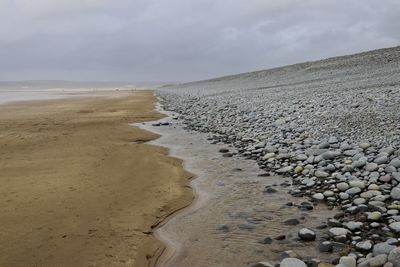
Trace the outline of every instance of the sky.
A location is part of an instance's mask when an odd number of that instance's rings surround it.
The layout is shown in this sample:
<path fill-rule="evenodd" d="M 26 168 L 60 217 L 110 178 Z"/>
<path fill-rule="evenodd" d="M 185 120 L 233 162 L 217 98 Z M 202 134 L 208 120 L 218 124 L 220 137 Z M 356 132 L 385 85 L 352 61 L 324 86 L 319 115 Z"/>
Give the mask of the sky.
<path fill-rule="evenodd" d="M 129 81 L 192 81 L 268 68 L 380 48 L 400 45 L 400 0 L 394 0 L 0 0 L 0 80 L 88 80 Z"/>

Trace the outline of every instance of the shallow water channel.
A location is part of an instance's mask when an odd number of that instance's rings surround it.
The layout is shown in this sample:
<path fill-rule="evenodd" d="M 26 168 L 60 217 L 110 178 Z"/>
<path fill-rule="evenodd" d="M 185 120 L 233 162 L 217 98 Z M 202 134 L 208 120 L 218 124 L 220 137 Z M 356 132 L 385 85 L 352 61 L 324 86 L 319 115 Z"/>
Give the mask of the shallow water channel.
<path fill-rule="evenodd" d="M 258 175 L 264 172 L 259 169 L 255 161 L 236 156 L 230 157 L 224 157 L 218 152 L 220 148 L 229 148 L 233 153 L 235 149 L 225 144 L 212 144 L 207 139 L 210 135 L 185 130 L 180 122 L 171 118 L 174 114 L 161 111 L 171 116 L 160 121 L 171 123 L 167 126 L 152 126 L 152 122 L 140 124 L 141 128 L 160 134 L 160 138 L 149 143 L 169 148 L 171 156 L 183 159 L 185 168 L 197 177 L 190 182 L 197 198 L 191 206 L 177 213 L 163 225 L 155 231 L 155 235 L 167 245 L 168 249 L 158 262 L 158 266 L 247 266 L 260 261 L 278 262 L 280 253 L 286 250 L 293 250 L 305 258 L 317 258 L 323 260 L 332 259 L 333 255 L 318 252 L 317 246 L 325 231 L 314 228 L 327 220 L 333 213 L 322 204 L 314 207 L 313 211 L 301 211 L 295 206 L 286 206 L 287 202 L 299 203 L 307 199 L 293 197 L 287 193 L 291 187 L 280 185 L 286 181 L 290 184 L 290 179 L 278 176 L 262 177 Z M 317 232 L 317 240 L 312 242 L 304 242 L 297 239 L 297 231 L 303 227 L 307 227 Z M 300 224 L 293 226 L 282 224 L 283 220 L 294 218 L 300 219 Z M 265 186 L 273 185 L 277 192 L 273 193 L 264 193 Z M 272 244 L 264 244 L 259 242 L 267 237 L 273 238 Z M 286 235 L 286 240 L 273 240 L 280 235 Z"/>

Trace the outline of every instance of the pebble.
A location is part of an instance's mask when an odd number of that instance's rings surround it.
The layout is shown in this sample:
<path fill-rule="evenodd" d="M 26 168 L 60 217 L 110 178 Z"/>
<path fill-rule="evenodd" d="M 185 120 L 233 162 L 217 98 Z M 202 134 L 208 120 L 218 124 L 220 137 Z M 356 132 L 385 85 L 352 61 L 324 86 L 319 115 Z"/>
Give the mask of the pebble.
<path fill-rule="evenodd" d="M 398 247 L 394 249 L 390 252 L 388 257 L 388 261 L 392 263 L 394 267 L 400 267 L 400 247 Z"/>
<path fill-rule="evenodd" d="M 370 184 L 368 187 L 368 190 L 379 190 L 380 189 L 378 185 L 374 184 Z"/>
<path fill-rule="evenodd" d="M 263 239 L 258 241 L 258 243 L 265 244 L 271 244 L 272 242 L 272 238 L 270 237 L 266 237 Z"/>
<path fill-rule="evenodd" d="M 354 204 L 356 205 L 360 205 L 365 203 L 366 201 L 366 199 L 364 198 L 355 198 L 353 201 Z"/>
<path fill-rule="evenodd" d="M 268 153 L 263 156 L 263 160 L 267 160 L 275 157 L 275 153 Z"/>
<path fill-rule="evenodd" d="M 381 182 L 386 183 L 390 182 L 392 178 L 390 175 L 382 175 L 384 176 L 380 176 L 378 180 Z"/>
<path fill-rule="evenodd" d="M 391 174 L 394 179 L 399 182 L 400 182 L 400 172 L 394 172 Z"/>
<path fill-rule="evenodd" d="M 373 255 L 376 256 L 380 254 L 389 254 L 396 246 L 388 244 L 389 243 L 382 242 L 384 243 L 379 243 L 374 246 L 373 251 Z"/>
<path fill-rule="evenodd" d="M 324 241 L 322 242 L 318 245 L 318 247 L 319 251 L 322 252 L 331 252 L 333 248 L 333 246 L 331 241 Z"/>
<path fill-rule="evenodd" d="M 276 240 L 282 240 L 286 239 L 286 235 L 279 235 L 274 238 Z"/>
<path fill-rule="evenodd" d="M 343 224 L 350 230 L 353 231 L 361 229 L 361 227 L 364 225 L 362 224 L 364 223 L 360 222 L 351 221 Z"/>
<path fill-rule="evenodd" d="M 347 229 L 338 227 L 334 227 L 329 229 L 329 234 L 333 236 L 344 236 L 342 235 L 346 236 L 349 232 Z"/>
<path fill-rule="evenodd" d="M 353 162 L 352 166 L 353 168 L 357 168 L 361 169 L 363 167 L 367 164 L 367 160 L 363 159 L 359 160 L 358 160 L 354 162 Z"/>
<path fill-rule="evenodd" d="M 325 191 L 324 191 L 323 195 L 326 197 L 333 197 L 335 194 L 333 191 L 329 190 Z"/>
<path fill-rule="evenodd" d="M 344 256 L 340 258 L 339 263 L 340 264 L 341 264 L 347 267 L 356 267 L 356 259 L 354 257 L 348 256 Z"/>
<path fill-rule="evenodd" d="M 367 165 L 366 163 L 365 169 L 370 172 L 372 172 L 378 170 L 378 164 L 374 163 L 368 163 Z"/>
<path fill-rule="evenodd" d="M 381 219 L 382 215 L 380 212 L 376 211 L 369 213 L 367 217 L 368 220 L 371 221 L 377 221 Z"/>
<path fill-rule="evenodd" d="M 313 174 L 317 177 L 320 178 L 326 178 L 330 175 L 326 172 L 322 171 L 317 171 Z"/>
<path fill-rule="evenodd" d="M 303 228 L 299 230 L 298 235 L 303 241 L 314 241 L 316 239 L 316 235 L 315 232 L 307 228 Z"/>
<path fill-rule="evenodd" d="M 358 180 L 353 180 L 349 182 L 350 187 L 354 187 L 362 189 L 366 188 L 365 187 L 365 182 Z"/>
<path fill-rule="evenodd" d="M 293 167 L 291 166 L 288 166 L 281 168 L 275 171 L 275 172 L 279 174 L 290 173 L 292 170 L 293 172 Z"/>
<path fill-rule="evenodd" d="M 364 241 L 361 241 L 357 243 L 356 242 L 355 248 L 360 251 L 362 252 L 366 252 L 372 249 L 373 244 L 372 241 L 368 240 Z"/>
<path fill-rule="evenodd" d="M 395 158 L 391 160 L 389 164 L 389 165 L 394 167 L 396 168 L 400 168 L 400 160 L 399 158 Z"/>
<path fill-rule="evenodd" d="M 317 193 L 313 195 L 312 194 L 312 198 L 315 200 L 320 201 L 324 199 L 325 198 L 323 194 L 321 193 Z"/>
<path fill-rule="evenodd" d="M 297 219 L 295 218 L 291 219 L 288 219 L 284 221 L 283 222 L 284 225 L 297 225 L 301 222 Z"/>
<path fill-rule="evenodd" d="M 342 223 L 337 219 L 333 218 L 329 218 L 327 221 L 328 226 L 333 227 L 341 227 L 342 225 Z"/>
<path fill-rule="evenodd" d="M 397 200 L 399 200 L 400 198 L 400 189 L 399 187 L 395 187 L 391 190 L 390 194 L 391 198 Z"/>
<path fill-rule="evenodd" d="M 307 265 L 302 261 L 296 258 L 285 258 L 287 259 L 283 259 L 280 263 L 280 267 L 307 267 Z"/>
<path fill-rule="evenodd" d="M 360 148 L 365 150 L 366 149 L 370 147 L 371 145 L 371 144 L 367 142 L 363 142 L 359 144 L 359 146 Z"/>
<path fill-rule="evenodd" d="M 269 194 L 274 193 L 275 193 L 278 191 L 274 188 L 270 187 L 267 188 L 263 191 L 266 193 L 271 193 Z"/>
<path fill-rule="evenodd" d="M 383 164 L 387 163 L 389 160 L 390 159 L 386 156 L 382 156 L 377 158 L 374 160 L 375 163 L 380 165 Z"/>
<path fill-rule="evenodd" d="M 376 255 L 376 256 L 368 260 L 368 266 L 373 267 L 380 267 L 384 265 L 387 261 L 388 257 L 388 255 L 384 254 L 379 254 L 381 255 Z"/>
<path fill-rule="evenodd" d="M 361 192 L 362 190 L 358 187 L 353 187 L 349 189 L 344 192 L 351 196 L 354 195 L 355 195 Z"/>
<path fill-rule="evenodd" d="M 345 191 L 350 188 L 349 184 L 348 184 L 344 182 L 339 182 L 341 183 L 336 184 L 336 187 L 339 188 L 337 189 L 341 191 Z"/>
<path fill-rule="evenodd" d="M 389 225 L 388 227 L 393 231 L 397 233 L 400 233 L 400 222 L 394 222 L 390 224 Z"/>
<path fill-rule="evenodd" d="M 219 231 L 223 232 L 227 233 L 225 232 L 229 232 L 229 226 L 225 224 L 220 224 L 222 225 L 218 225 L 216 229 Z"/>

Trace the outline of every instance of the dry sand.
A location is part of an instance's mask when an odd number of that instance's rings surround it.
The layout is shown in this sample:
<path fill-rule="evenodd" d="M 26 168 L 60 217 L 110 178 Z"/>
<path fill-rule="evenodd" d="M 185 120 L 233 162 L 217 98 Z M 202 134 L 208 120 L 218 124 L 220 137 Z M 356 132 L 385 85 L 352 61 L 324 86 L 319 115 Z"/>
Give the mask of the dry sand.
<path fill-rule="evenodd" d="M 150 266 L 163 249 L 163 245 L 151 236 L 152 227 L 176 210 L 188 205 L 192 200 L 191 190 L 185 185 L 191 174 L 183 170 L 181 161 L 167 156 L 168 152 L 165 148 L 144 144 L 143 142 L 157 138 L 157 135 L 128 125 L 128 123 L 155 120 L 163 116 L 153 110 L 156 100 L 151 91 L 121 92 L 104 92 L 100 95 L 74 99 L 50 100 L 14 103 L 0 106 L 0 266 Z"/>

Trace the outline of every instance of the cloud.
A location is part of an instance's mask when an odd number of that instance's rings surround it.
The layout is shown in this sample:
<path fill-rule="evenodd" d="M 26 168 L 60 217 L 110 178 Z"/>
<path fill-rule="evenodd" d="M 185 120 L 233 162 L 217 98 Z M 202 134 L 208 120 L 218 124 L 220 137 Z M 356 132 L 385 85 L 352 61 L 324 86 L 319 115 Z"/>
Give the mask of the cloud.
<path fill-rule="evenodd" d="M 372 0 L 299 1 L 291 0 L 272 1 L 258 0 L 197 0 L 189 1 L 167 0 L 35 0 L 0 0 L 0 80 L 21 79 L 70 79 L 95 80 L 194 80 L 259 69 L 384 47 L 398 45 L 400 38 L 400 2 L 395 0 L 376 1 Z"/>

